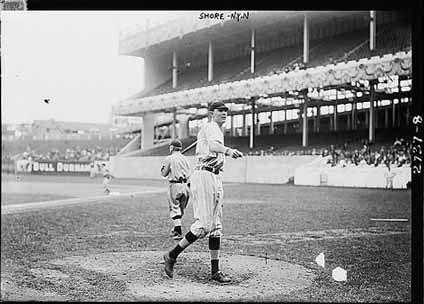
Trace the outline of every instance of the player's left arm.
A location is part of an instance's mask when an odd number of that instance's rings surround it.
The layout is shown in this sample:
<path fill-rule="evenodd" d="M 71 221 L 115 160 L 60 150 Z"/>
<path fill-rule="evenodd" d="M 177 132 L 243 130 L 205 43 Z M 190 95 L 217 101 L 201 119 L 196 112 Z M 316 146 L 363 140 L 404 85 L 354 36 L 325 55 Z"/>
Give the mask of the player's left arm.
<path fill-rule="evenodd" d="M 238 150 L 227 147 L 221 143 L 221 139 L 219 135 L 210 127 L 206 127 L 205 130 L 205 135 L 207 139 L 209 147 L 209 151 L 217 153 L 222 153 L 231 157 L 234 158 L 242 157 L 244 155 Z"/>
<path fill-rule="evenodd" d="M 161 174 L 163 177 L 167 177 L 169 175 L 170 171 L 170 161 L 168 156 L 164 161 L 161 168 Z"/>
<path fill-rule="evenodd" d="M 211 152 L 222 153 L 233 158 L 238 158 L 243 156 L 243 153 L 236 149 L 233 149 L 225 146 L 218 141 L 216 140 L 209 140 L 208 142 L 209 148 Z"/>

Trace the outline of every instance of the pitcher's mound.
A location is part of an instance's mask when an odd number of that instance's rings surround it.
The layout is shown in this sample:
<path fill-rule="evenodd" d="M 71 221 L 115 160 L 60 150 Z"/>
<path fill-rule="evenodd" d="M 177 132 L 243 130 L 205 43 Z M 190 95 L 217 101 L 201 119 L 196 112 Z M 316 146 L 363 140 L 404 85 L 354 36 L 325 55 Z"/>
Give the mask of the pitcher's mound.
<path fill-rule="evenodd" d="M 163 269 L 163 252 L 155 251 L 142 251 L 140 252 L 124 252 L 108 253 L 86 256 L 74 256 L 52 261 L 55 264 L 82 268 L 112 276 L 116 279 L 126 282 L 129 291 L 136 299 L 143 300 L 176 301 L 214 301 L 237 300 L 278 300 L 278 295 L 285 295 L 297 290 L 303 289 L 311 285 L 314 275 L 311 271 L 299 265 L 251 256 L 237 255 L 221 255 L 220 259 L 221 269 L 224 273 L 232 278 L 232 282 L 222 285 L 210 279 L 210 259 L 209 252 L 192 252 L 188 251 L 181 254 L 174 268 L 174 279 L 168 278 Z"/>

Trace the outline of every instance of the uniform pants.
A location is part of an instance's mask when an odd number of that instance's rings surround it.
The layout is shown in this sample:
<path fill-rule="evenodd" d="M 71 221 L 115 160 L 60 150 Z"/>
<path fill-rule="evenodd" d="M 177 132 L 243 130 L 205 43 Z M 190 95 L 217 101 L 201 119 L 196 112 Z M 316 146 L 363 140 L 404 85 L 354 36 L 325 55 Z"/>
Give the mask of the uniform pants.
<path fill-rule="evenodd" d="M 211 237 L 222 237 L 222 221 L 221 223 L 222 216 L 223 190 L 222 181 L 219 175 L 216 175 L 211 172 L 202 170 L 194 170 L 194 171 L 190 179 L 191 187 L 190 186 L 191 194 L 191 199 L 193 207 L 195 222 L 191 225 L 190 230 L 192 233 L 200 238 L 202 238 L 208 235 Z"/>
<path fill-rule="evenodd" d="M 169 211 L 171 219 L 180 219 L 183 215 L 188 202 L 189 196 L 189 192 L 187 184 L 183 183 L 169 183 L 168 195 Z"/>
<path fill-rule="evenodd" d="M 104 178 L 103 181 L 103 186 L 105 191 L 109 191 L 109 186 L 110 178 Z"/>

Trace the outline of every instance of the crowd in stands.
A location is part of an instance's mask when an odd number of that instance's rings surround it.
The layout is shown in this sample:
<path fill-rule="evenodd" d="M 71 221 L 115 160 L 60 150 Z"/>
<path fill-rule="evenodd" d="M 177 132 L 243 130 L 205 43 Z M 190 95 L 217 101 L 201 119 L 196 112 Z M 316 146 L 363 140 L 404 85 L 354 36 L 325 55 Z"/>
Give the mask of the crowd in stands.
<path fill-rule="evenodd" d="M 292 71 L 296 71 L 306 69 L 307 67 L 307 65 L 305 63 L 301 62 L 296 62 L 296 63 L 289 65 L 285 66 L 281 68 L 272 69 L 272 71 L 268 74 L 271 75 L 272 75 L 284 73 L 288 73 Z"/>
<path fill-rule="evenodd" d="M 395 167 L 401 167 L 405 165 L 410 165 L 411 161 L 411 152 L 410 154 L 411 145 L 409 141 L 406 141 L 402 138 L 396 138 L 392 146 L 388 147 L 381 146 L 374 150 L 367 140 L 364 140 L 362 149 L 350 150 L 346 142 L 341 148 L 337 149 L 332 144 L 329 150 L 325 150 L 322 154 L 323 157 L 329 156 L 327 163 L 332 166 L 340 165 L 344 167 L 350 164 L 375 166 L 384 165 L 390 168 Z"/>
<path fill-rule="evenodd" d="M 91 149 L 87 148 L 73 147 L 75 148 L 67 148 L 64 150 L 59 150 L 54 148 L 47 152 L 37 152 L 36 150 L 32 150 L 28 145 L 27 150 L 14 157 L 20 159 L 28 159 L 38 161 L 98 161 L 96 160 L 104 161 L 108 161 L 110 157 L 116 155 L 119 151 L 118 147 L 103 148 L 98 146 Z"/>
<path fill-rule="evenodd" d="M 402 138 L 396 138 L 392 146 L 376 146 L 369 144 L 367 139 L 362 141 L 363 146 L 362 149 L 353 149 L 348 141 L 339 146 L 332 145 L 328 148 L 322 148 L 300 149 L 293 151 L 284 150 L 276 151 L 272 145 L 266 150 L 249 151 L 247 154 L 250 156 L 283 156 L 306 155 L 320 155 L 324 158 L 328 158 L 327 163 L 330 167 L 339 166 L 345 167 L 349 165 L 364 165 L 375 166 L 384 165 L 391 168 L 396 167 L 400 167 L 410 165 L 411 161 L 411 154 L 410 152 L 411 146 L 410 142 L 405 140 Z"/>

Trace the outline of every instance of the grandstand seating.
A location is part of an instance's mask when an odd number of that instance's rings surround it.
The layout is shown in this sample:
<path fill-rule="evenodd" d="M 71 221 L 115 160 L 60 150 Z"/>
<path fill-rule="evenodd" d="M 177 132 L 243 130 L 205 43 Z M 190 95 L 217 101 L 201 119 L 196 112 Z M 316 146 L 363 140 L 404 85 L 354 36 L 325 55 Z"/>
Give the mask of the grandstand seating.
<path fill-rule="evenodd" d="M 82 150 L 83 149 L 93 149 L 105 151 L 112 150 L 113 152 L 117 152 L 123 147 L 127 144 L 130 139 L 118 138 L 120 139 L 109 139 L 77 140 L 18 140 L 13 142 L 13 144 L 5 143 L 2 140 L 2 153 L 14 155 L 26 151 L 28 146 L 33 151 L 44 154 L 49 152 L 53 150 L 65 151 L 67 148 L 74 149 L 77 147 Z"/>
<path fill-rule="evenodd" d="M 324 65 L 337 62 L 344 59 L 344 55 L 348 53 L 357 46 L 362 44 L 369 39 L 369 31 L 360 31 L 347 34 L 341 34 L 336 36 L 318 40 L 311 42 L 310 60 L 308 66 L 313 67 Z"/>
<path fill-rule="evenodd" d="M 297 63 L 301 63 L 303 59 L 303 48 L 302 43 L 299 44 L 264 52 L 257 53 L 256 60 L 255 73 L 251 75 L 250 66 L 250 55 L 226 61 L 216 61 L 214 67 L 214 79 L 211 83 L 207 81 L 207 67 L 205 58 L 205 65 L 191 68 L 181 71 L 178 76 L 178 87 L 173 90 L 171 78 L 166 82 L 147 92 L 136 95 L 137 98 L 157 95 L 222 83 L 257 77 L 283 72 L 285 68 L 289 68 Z M 348 33 L 344 33 L 334 36 L 321 39 L 312 40 L 310 43 L 310 60 L 307 67 L 314 67 L 342 61 L 356 60 L 373 56 L 394 53 L 411 49 L 411 30 L 409 26 L 402 23 L 394 23 L 383 25 L 377 27 L 376 40 L 377 49 L 371 52 L 369 49 L 369 29 Z"/>
<path fill-rule="evenodd" d="M 299 54 L 302 54 L 302 45 L 296 45 L 285 48 L 282 48 L 258 54 L 256 60 L 255 69 L 255 73 L 251 75 L 250 68 L 250 60 L 248 68 L 240 73 L 230 80 L 235 81 L 244 79 L 251 78 L 268 75 L 273 73 L 274 71 L 278 71 L 282 69 L 290 63 L 294 63 L 299 57 Z"/>
<path fill-rule="evenodd" d="M 401 23 L 397 23 L 399 24 L 384 25 L 377 29 L 376 38 L 376 48 L 373 52 L 369 50 L 369 43 L 365 43 L 358 49 L 347 56 L 346 60 L 357 60 L 363 58 L 369 58 L 373 56 L 380 56 L 386 54 L 393 54 L 400 51 L 406 51 L 411 49 L 412 41 L 411 32 L 411 28 L 407 25 Z"/>
<path fill-rule="evenodd" d="M 268 151 L 271 146 L 276 155 L 286 152 L 294 154 L 310 154 L 314 148 L 318 154 L 320 150 L 327 149 L 332 145 L 338 147 L 344 144 L 348 138 L 349 144 L 349 149 L 353 150 L 357 149 L 359 150 L 363 148 L 363 140 L 368 138 L 368 130 L 358 130 L 341 131 L 328 133 L 314 134 L 309 134 L 309 146 L 306 148 L 302 147 L 302 134 L 278 135 L 263 135 L 255 137 L 255 147 L 252 151 L 249 147 L 249 136 L 233 137 L 225 136 L 225 145 L 231 147 L 236 148 L 246 154 L 250 153 L 257 154 L 261 151 Z M 376 143 L 372 144 L 373 150 L 377 150 L 383 147 L 388 147 L 392 145 L 396 137 L 408 138 L 408 130 L 405 128 L 399 128 L 397 129 L 376 129 Z M 169 147 L 166 145 L 152 148 L 146 151 L 140 151 L 136 156 L 165 156 L 169 154 Z M 197 137 L 190 137 L 182 139 L 183 147 L 187 147 L 195 141 Z M 195 155 L 195 148 L 184 154 L 187 155 Z"/>

